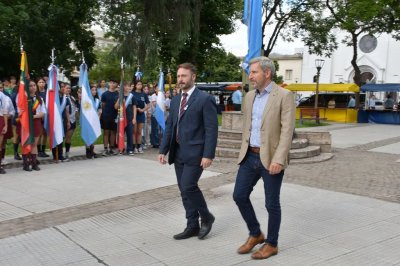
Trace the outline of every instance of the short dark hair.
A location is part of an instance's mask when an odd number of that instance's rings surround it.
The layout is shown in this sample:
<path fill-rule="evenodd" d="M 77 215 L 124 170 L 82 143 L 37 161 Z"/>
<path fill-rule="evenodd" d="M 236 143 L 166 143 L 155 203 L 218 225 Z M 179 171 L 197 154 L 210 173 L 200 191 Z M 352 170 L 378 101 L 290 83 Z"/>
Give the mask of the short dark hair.
<path fill-rule="evenodd" d="M 183 68 L 184 69 L 190 70 L 193 74 L 197 74 L 197 68 L 191 63 L 183 63 L 179 65 L 178 65 L 177 69 Z"/>

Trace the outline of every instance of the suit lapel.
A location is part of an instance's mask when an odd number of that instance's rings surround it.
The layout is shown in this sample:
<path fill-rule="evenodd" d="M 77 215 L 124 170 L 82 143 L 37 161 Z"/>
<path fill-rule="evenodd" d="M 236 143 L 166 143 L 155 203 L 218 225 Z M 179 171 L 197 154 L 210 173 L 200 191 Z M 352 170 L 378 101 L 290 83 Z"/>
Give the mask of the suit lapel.
<path fill-rule="evenodd" d="M 271 108 L 271 107 L 275 101 L 275 97 L 277 96 L 278 92 L 277 90 L 280 89 L 274 85 L 276 84 L 273 84 L 273 86 L 269 96 L 268 95 L 268 100 L 266 106 L 265 106 L 261 122 L 261 128 L 263 125 L 267 115 Z"/>

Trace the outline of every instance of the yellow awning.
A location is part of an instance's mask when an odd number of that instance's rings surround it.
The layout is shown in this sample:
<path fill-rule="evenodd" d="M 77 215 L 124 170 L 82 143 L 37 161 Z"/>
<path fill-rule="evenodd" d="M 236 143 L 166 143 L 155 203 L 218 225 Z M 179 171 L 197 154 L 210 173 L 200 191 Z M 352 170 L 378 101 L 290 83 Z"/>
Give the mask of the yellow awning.
<path fill-rule="evenodd" d="M 360 90 L 358 86 L 355 84 L 352 83 L 348 84 L 319 84 L 319 91 L 324 92 L 359 92 Z M 293 91 L 315 91 L 316 89 L 316 84 L 290 84 L 284 88 L 289 90 Z"/>

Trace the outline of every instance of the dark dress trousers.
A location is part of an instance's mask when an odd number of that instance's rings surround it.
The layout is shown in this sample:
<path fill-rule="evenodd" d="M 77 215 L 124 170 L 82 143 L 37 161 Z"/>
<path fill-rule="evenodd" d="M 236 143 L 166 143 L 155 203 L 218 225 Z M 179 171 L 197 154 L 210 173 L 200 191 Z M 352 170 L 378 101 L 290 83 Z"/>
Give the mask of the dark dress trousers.
<path fill-rule="evenodd" d="M 168 163 L 173 165 L 174 163 L 178 186 L 180 190 L 183 203 L 186 212 L 187 226 L 193 228 L 199 228 L 199 216 L 203 221 L 207 221 L 210 217 L 206 202 L 198 185 L 198 181 L 204 169 L 200 166 L 202 158 L 214 159 L 218 133 L 217 106 L 214 97 L 196 88 L 195 88 L 188 100 L 183 114 L 180 118 L 179 112 L 182 94 L 173 98 L 170 105 L 170 113 L 167 120 L 165 133 L 160 148 L 160 153 L 165 155 L 169 152 Z M 177 140 L 177 132 L 179 135 Z"/>

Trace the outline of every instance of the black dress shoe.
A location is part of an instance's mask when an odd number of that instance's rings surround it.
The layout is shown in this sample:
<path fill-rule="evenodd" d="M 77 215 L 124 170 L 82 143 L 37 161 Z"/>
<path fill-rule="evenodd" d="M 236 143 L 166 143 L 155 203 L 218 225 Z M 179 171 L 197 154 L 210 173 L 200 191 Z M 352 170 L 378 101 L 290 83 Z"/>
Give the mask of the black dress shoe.
<path fill-rule="evenodd" d="M 215 218 L 210 212 L 210 216 L 209 220 L 203 222 L 202 220 L 201 225 L 201 227 L 198 236 L 199 239 L 203 239 L 204 237 L 208 235 L 212 228 L 212 224 L 214 223 L 215 219 Z"/>
<path fill-rule="evenodd" d="M 40 169 L 38 165 L 36 164 L 34 165 L 32 165 L 32 170 L 39 171 L 40 171 Z"/>
<path fill-rule="evenodd" d="M 198 236 L 200 228 L 191 228 L 187 227 L 182 233 L 177 234 L 173 236 L 174 239 L 179 240 L 186 239 L 194 236 Z"/>
<path fill-rule="evenodd" d="M 18 153 L 17 152 L 14 156 L 14 159 L 17 160 L 22 160 L 22 159 Z"/>

